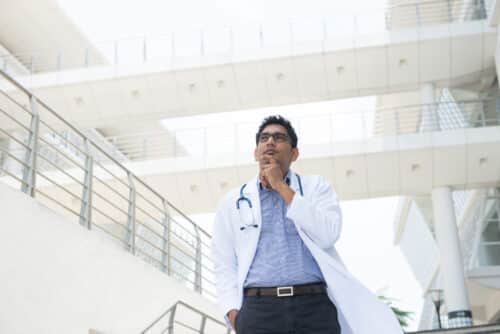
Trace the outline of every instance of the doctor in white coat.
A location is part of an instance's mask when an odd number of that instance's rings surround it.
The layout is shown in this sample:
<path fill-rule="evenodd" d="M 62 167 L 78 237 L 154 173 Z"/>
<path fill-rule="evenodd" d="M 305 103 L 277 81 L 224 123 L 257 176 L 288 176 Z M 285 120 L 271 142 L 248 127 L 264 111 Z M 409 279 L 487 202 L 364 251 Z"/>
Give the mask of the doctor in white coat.
<path fill-rule="evenodd" d="M 258 174 L 244 185 L 229 192 L 222 200 L 217 211 L 213 231 L 212 248 L 215 270 L 217 300 L 228 325 L 235 329 L 238 334 L 278 333 L 331 334 L 399 334 L 403 332 L 393 312 L 347 271 L 335 248 L 335 243 L 340 237 L 342 218 L 336 195 L 330 185 L 320 176 L 300 176 L 289 169 L 291 165 L 298 158 L 297 137 L 291 124 L 281 116 L 272 116 L 265 119 L 259 128 L 256 137 L 255 158 L 259 165 Z"/>

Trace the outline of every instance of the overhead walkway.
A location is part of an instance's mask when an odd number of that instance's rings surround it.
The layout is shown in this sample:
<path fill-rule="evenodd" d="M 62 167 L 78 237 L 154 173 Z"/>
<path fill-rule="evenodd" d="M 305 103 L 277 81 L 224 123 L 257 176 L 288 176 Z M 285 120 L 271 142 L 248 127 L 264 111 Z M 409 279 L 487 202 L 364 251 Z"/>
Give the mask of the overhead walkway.
<path fill-rule="evenodd" d="M 117 41 L 102 45 L 97 45 L 111 65 L 107 66 L 90 66 L 85 61 L 85 52 L 81 56 L 82 68 L 72 71 L 51 71 L 36 75 L 20 76 L 18 80 L 78 126 L 91 127 L 114 126 L 124 121 L 137 123 L 172 117 L 337 99 L 399 92 L 418 89 L 423 83 L 433 82 L 439 87 L 463 87 L 479 90 L 492 83 L 496 75 L 494 61 L 497 35 L 496 30 L 488 26 L 484 9 L 478 12 L 466 6 L 471 2 L 463 0 L 422 2 L 375 10 L 351 16 L 347 14 L 318 20 L 279 23 L 211 30 L 207 29 L 193 34 L 185 33 Z"/>
<path fill-rule="evenodd" d="M 448 102 L 366 112 L 337 114 L 299 119 L 297 125 L 301 132 L 301 157 L 294 167 L 299 172 L 322 174 L 333 184 L 342 199 L 356 199 L 386 196 L 428 194 L 435 186 L 448 185 L 458 189 L 494 186 L 500 179 L 500 137 L 498 113 L 490 99 L 458 102 Z M 256 171 L 253 155 L 255 124 L 224 125 L 203 129 L 193 129 L 177 133 L 170 149 L 155 151 L 154 145 L 145 147 L 157 159 L 141 161 L 122 161 L 124 165 L 149 182 L 156 185 L 159 193 L 164 194 L 184 212 L 212 212 L 219 198 L 229 189 L 245 183 Z M 46 153 L 45 159 L 38 159 L 45 175 L 79 193 L 79 187 L 73 179 L 81 180 L 82 169 L 75 162 L 83 163 L 85 144 L 73 128 L 66 125 L 58 118 L 45 116 L 51 108 L 42 103 L 39 147 Z M 4 92 L 2 100 L 10 109 L 2 109 L 2 134 L 11 137 L 11 150 L 23 152 L 23 140 L 30 125 L 29 118 L 34 109 L 24 109 L 21 103 Z M 108 159 L 100 153 L 93 158 L 107 170 L 96 168 L 93 173 L 113 188 L 127 182 L 127 174 L 118 164 L 107 165 Z M 49 192 L 57 191 L 51 182 L 41 177 L 37 186 Z M 25 128 L 23 133 L 6 131 L 12 123 Z M 54 147 L 64 147 L 64 152 L 53 153 Z M 188 152 L 175 151 L 179 144 Z M 66 204 L 71 207 L 71 196 L 66 196 Z M 422 132 L 422 125 L 435 130 Z M 13 175 L 19 175 L 19 166 L 17 172 L 4 168 Z M 13 120 L 8 117 L 16 114 L 22 116 Z M 457 123 L 458 127 L 448 127 L 449 123 Z M 154 139 L 154 135 L 144 134 Z M 4 177 L 6 183 L 10 177 Z M 51 122 L 58 122 L 52 127 Z"/>

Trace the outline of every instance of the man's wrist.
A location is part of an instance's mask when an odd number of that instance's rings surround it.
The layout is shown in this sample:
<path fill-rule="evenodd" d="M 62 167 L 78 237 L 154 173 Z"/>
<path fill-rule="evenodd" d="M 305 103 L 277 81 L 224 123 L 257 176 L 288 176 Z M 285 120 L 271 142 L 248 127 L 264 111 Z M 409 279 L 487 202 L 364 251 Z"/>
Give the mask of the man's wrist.
<path fill-rule="evenodd" d="M 275 189 L 282 197 L 285 200 L 286 204 L 290 204 L 292 201 L 295 194 L 294 190 L 290 188 L 288 184 L 283 181 L 277 185 Z"/>

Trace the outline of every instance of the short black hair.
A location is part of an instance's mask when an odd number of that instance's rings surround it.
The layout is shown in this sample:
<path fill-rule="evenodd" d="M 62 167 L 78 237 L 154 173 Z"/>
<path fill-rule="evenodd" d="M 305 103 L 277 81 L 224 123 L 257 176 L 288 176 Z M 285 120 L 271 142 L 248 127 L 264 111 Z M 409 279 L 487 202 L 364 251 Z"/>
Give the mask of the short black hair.
<path fill-rule="evenodd" d="M 283 126 L 286 130 L 289 137 L 290 137 L 291 143 L 292 148 L 296 148 L 298 141 L 297 135 L 294 129 L 289 120 L 280 115 L 273 115 L 265 118 L 260 125 L 256 134 L 256 145 L 258 145 L 260 135 L 264 128 L 271 124 L 275 124 Z"/>

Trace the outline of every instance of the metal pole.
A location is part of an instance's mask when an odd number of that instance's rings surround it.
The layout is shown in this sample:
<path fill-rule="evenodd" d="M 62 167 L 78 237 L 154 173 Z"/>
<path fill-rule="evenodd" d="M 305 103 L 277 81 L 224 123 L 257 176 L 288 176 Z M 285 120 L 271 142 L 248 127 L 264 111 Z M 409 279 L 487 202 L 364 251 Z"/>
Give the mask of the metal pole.
<path fill-rule="evenodd" d="M 201 241 L 198 227 L 199 226 L 195 225 L 196 243 L 195 264 L 195 291 L 201 293 L 202 289 L 201 272 L 202 268 L 201 267 Z"/>
<path fill-rule="evenodd" d="M 441 317 L 440 315 L 441 301 L 438 301 L 434 303 L 436 311 L 436 313 L 438 321 L 438 325 L 439 329 L 442 329 Z"/>
<path fill-rule="evenodd" d="M 136 219 L 135 215 L 136 203 L 136 191 L 131 172 L 127 172 L 128 179 L 129 183 L 129 195 L 128 214 L 127 231 L 128 235 L 127 242 L 127 246 L 131 253 L 135 254 L 136 249 L 135 247 L 136 225 L 135 221 Z"/>
<path fill-rule="evenodd" d="M 173 334 L 174 332 L 174 319 L 176 311 L 177 305 L 176 303 L 173 308 L 170 314 L 169 321 L 168 330 L 168 334 Z"/>
<path fill-rule="evenodd" d="M 85 166 L 84 186 L 83 189 L 80 216 L 80 224 L 87 227 L 90 231 L 91 227 L 92 200 L 93 169 L 93 158 L 91 154 L 90 146 L 89 142 L 87 138 L 84 140 L 86 153 Z"/>
<path fill-rule="evenodd" d="M 60 49 L 57 53 L 57 71 L 60 71 L 62 66 L 62 55 Z"/>
<path fill-rule="evenodd" d="M 169 275 L 171 275 L 171 224 L 170 217 L 167 204 L 165 200 L 163 200 L 164 213 L 163 230 L 162 254 L 162 262 L 161 260 L 163 271 Z"/>
<path fill-rule="evenodd" d="M 417 22 L 416 22 L 418 27 L 422 26 L 421 25 L 421 17 L 419 4 L 416 4 L 416 16 Z"/>
<path fill-rule="evenodd" d="M 202 319 L 200 327 L 200 334 L 204 334 L 205 330 L 206 322 L 206 316 L 204 315 L 202 315 Z"/>
<path fill-rule="evenodd" d="M 22 186 L 21 190 L 32 197 L 36 196 L 35 195 L 36 179 L 36 159 L 38 147 L 39 121 L 40 116 L 39 115 L 37 107 L 37 101 L 35 97 L 31 94 L 30 101 L 30 107 L 32 116 L 30 124 L 30 132 L 28 140 L 28 145 L 29 149 L 26 151 L 25 162 L 27 166 L 24 166 L 23 177 L 24 182 Z"/>
<path fill-rule="evenodd" d="M 144 37 L 143 42 L 143 62 L 146 62 L 147 60 L 147 42 L 146 37 Z"/>
<path fill-rule="evenodd" d="M 115 65 L 118 64 L 118 41 L 115 41 L 114 44 L 114 63 Z"/>

